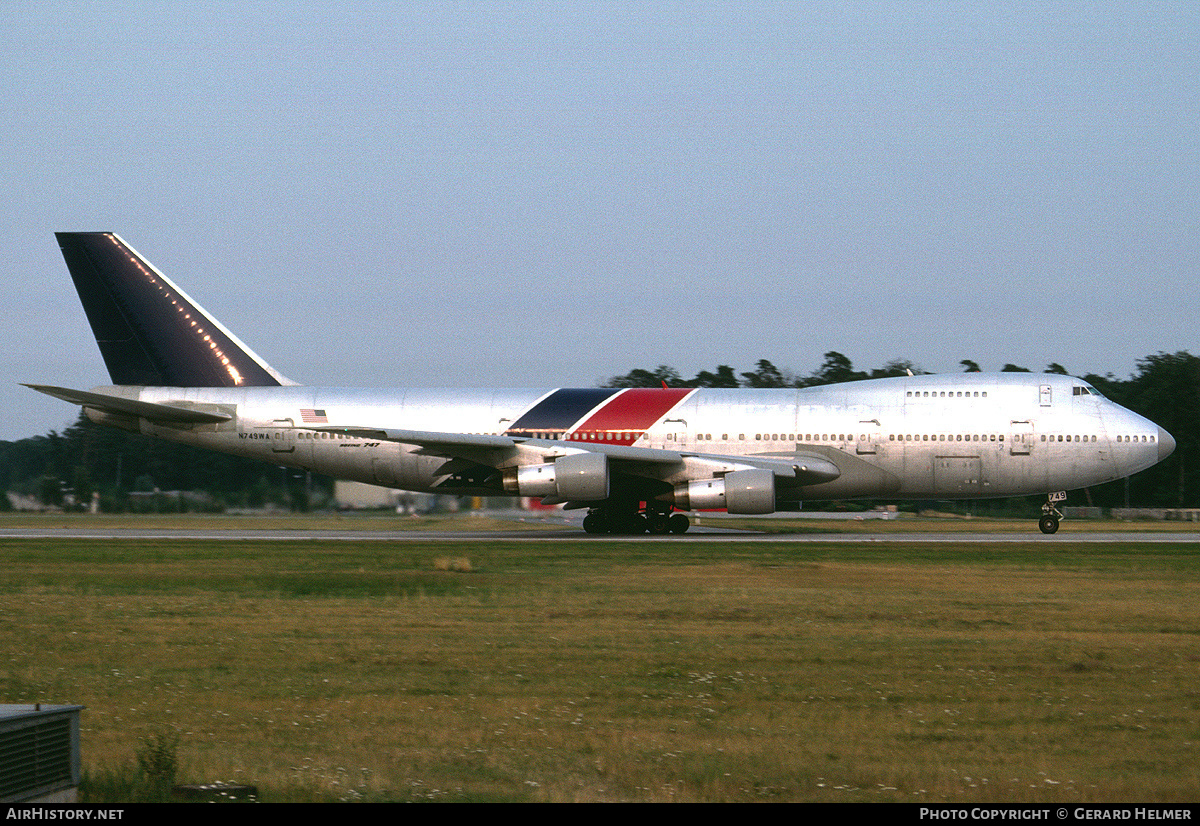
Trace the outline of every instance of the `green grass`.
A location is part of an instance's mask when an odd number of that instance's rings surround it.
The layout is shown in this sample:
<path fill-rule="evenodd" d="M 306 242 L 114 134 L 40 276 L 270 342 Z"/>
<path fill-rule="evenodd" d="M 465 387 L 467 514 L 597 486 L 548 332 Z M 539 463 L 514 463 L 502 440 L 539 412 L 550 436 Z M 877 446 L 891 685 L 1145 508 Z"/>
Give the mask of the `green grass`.
<path fill-rule="evenodd" d="M 1195 801 L 1200 775 L 1200 546 L 1128 543 L 842 544 L 611 542 L 595 538 L 541 542 L 150 541 L 0 540 L 0 701 L 83 703 L 83 765 L 109 797 L 121 798 L 137 753 L 166 732 L 178 734 L 178 782 L 255 784 L 262 800 L 979 801 Z M 445 569 L 445 559 L 470 559 L 470 573 Z"/>

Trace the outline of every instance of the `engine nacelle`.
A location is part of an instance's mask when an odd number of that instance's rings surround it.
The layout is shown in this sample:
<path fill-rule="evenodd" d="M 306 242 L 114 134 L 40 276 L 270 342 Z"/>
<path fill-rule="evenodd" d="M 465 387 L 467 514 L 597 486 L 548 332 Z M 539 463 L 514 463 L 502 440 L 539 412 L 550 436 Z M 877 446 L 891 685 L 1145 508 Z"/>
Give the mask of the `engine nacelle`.
<path fill-rule="evenodd" d="M 723 509 L 732 514 L 767 514 L 775 511 L 775 476 L 772 470 L 750 469 L 731 472 L 721 478 L 693 481 L 675 488 L 674 501 L 677 507 L 693 510 Z"/>
<path fill-rule="evenodd" d="M 505 471 L 503 479 L 505 489 L 510 492 L 532 497 L 553 497 L 565 500 L 584 501 L 597 501 L 607 499 L 609 495 L 609 473 L 607 456 L 596 453 L 578 453 L 560 457 L 552 463 L 525 466 Z"/>

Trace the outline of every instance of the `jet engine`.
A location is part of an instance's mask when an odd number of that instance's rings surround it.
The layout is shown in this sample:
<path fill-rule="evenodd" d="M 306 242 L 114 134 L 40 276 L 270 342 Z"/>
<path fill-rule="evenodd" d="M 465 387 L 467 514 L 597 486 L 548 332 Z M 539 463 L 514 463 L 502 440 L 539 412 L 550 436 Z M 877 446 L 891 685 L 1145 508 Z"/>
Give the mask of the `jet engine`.
<path fill-rule="evenodd" d="M 511 468 L 504 471 L 503 478 L 504 490 L 524 496 L 539 497 L 552 497 L 574 501 L 597 501 L 607 499 L 609 495 L 609 472 L 607 456 L 596 453 L 567 454 L 550 463 Z"/>
<path fill-rule="evenodd" d="M 685 510 L 725 509 L 732 514 L 767 514 L 775 511 L 775 475 L 773 471 L 762 469 L 749 469 L 727 473 L 723 477 L 694 481 L 676 487 L 674 491 L 674 505 Z"/>

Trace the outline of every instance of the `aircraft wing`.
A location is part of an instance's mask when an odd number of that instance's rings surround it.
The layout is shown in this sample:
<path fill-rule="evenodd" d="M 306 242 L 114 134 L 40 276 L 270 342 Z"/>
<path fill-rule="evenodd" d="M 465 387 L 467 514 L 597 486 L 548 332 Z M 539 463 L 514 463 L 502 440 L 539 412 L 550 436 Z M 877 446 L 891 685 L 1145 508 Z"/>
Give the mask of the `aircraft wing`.
<path fill-rule="evenodd" d="M 366 427 L 309 427 L 310 430 L 342 433 L 351 436 L 417 446 L 417 454 L 444 457 L 449 461 L 441 469 L 446 476 L 460 472 L 470 465 L 483 466 L 499 471 L 517 466 L 552 462 L 563 456 L 588 453 L 605 455 L 614 474 L 673 485 L 693 478 L 711 478 L 740 470 L 755 469 L 772 471 L 781 487 L 797 487 L 830 481 L 842 475 L 836 462 L 818 453 L 799 452 L 772 456 L 734 456 L 600 443 L 537 439 L 502 435 L 467 434 Z M 546 499 L 549 505 L 561 500 Z"/>
<path fill-rule="evenodd" d="M 46 385 L 24 384 L 29 388 L 74 404 L 112 414 L 140 417 L 159 424 L 211 424 L 229 421 L 233 415 L 219 411 L 167 404 L 145 402 L 117 396 Z"/>

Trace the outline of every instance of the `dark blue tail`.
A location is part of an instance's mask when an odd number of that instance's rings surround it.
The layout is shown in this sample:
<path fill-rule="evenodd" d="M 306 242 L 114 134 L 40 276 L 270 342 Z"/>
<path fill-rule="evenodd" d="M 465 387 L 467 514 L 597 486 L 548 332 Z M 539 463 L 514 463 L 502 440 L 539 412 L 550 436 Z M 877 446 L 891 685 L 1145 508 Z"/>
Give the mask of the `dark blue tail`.
<path fill-rule="evenodd" d="M 266 386 L 292 384 L 262 360 L 114 233 L 55 233 L 113 383 L 117 385 L 141 385 L 187 387 Z"/>

